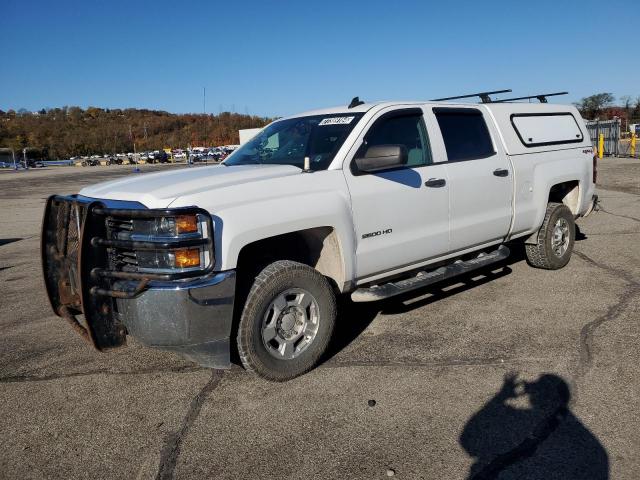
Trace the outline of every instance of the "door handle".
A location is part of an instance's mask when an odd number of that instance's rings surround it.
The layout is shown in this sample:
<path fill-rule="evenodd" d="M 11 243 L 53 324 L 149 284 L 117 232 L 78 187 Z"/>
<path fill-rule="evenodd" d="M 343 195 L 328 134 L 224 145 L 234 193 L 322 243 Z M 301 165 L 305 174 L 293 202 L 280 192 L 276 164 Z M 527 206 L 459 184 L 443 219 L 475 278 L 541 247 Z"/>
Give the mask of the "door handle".
<path fill-rule="evenodd" d="M 500 177 L 506 177 L 509 175 L 509 171 L 506 169 L 497 169 L 493 171 L 493 175 Z"/>
<path fill-rule="evenodd" d="M 447 180 L 443 179 L 432 178 L 425 182 L 425 186 L 427 187 L 438 188 L 443 187 L 446 185 L 446 181 Z"/>

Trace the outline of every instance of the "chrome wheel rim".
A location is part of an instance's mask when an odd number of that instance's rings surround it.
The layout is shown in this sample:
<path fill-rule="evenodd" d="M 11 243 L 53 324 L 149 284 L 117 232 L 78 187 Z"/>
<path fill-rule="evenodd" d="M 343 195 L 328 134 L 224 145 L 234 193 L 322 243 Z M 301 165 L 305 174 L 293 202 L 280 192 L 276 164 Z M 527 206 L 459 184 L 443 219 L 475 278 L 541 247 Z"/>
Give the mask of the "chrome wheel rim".
<path fill-rule="evenodd" d="M 270 303 L 265 313 L 262 324 L 261 334 L 264 345 L 269 353 L 274 357 L 283 360 L 289 360 L 297 357 L 305 351 L 314 340 L 317 334 L 319 325 L 319 310 L 317 302 L 313 295 L 304 289 L 293 288 L 282 292 Z"/>
<path fill-rule="evenodd" d="M 559 218 L 556 222 L 554 226 L 552 240 L 552 249 L 554 253 L 557 257 L 562 257 L 568 249 L 570 239 L 570 235 L 569 224 L 565 218 Z"/>

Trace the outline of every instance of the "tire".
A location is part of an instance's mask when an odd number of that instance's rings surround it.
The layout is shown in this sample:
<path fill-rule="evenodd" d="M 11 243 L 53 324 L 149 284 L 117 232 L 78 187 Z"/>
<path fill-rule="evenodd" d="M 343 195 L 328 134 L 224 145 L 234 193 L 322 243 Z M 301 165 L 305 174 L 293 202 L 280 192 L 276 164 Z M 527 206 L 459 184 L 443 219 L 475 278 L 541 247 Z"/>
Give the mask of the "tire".
<path fill-rule="evenodd" d="M 335 294 L 327 279 L 313 268 L 290 260 L 281 260 L 269 264 L 258 274 L 249 291 L 240 319 L 237 337 L 238 352 L 242 365 L 246 370 L 271 381 L 287 381 L 305 373 L 317 365 L 328 346 L 334 329 L 337 309 Z"/>
<path fill-rule="evenodd" d="M 575 237 L 575 224 L 573 215 L 569 208 L 561 203 L 548 203 L 543 223 L 538 232 L 537 236 L 537 240 L 535 244 L 525 244 L 525 250 L 527 259 L 530 265 L 537 268 L 552 270 L 560 269 L 567 265 L 571 257 L 574 245 Z M 564 232 L 560 236 L 560 231 Z"/>

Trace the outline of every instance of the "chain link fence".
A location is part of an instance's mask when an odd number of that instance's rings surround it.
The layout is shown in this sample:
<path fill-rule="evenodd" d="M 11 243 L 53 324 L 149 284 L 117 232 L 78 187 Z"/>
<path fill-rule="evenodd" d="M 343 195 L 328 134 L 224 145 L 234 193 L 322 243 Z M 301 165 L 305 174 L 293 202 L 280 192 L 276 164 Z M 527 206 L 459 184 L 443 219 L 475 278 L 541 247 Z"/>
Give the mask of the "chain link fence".
<path fill-rule="evenodd" d="M 615 119 L 611 120 L 600 120 L 586 121 L 586 125 L 590 135 L 593 146 L 596 151 L 598 150 L 598 143 L 600 135 L 604 135 L 604 155 L 613 156 L 619 156 L 620 150 L 620 145 L 621 123 L 620 119 Z"/>
<path fill-rule="evenodd" d="M 618 157 L 618 156 L 640 158 L 640 141 L 636 138 L 634 141 L 631 136 L 622 132 L 620 119 L 615 119 L 611 120 L 594 120 L 585 122 L 591 138 L 592 145 L 597 153 L 600 135 L 604 136 L 604 155 Z M 632 146 L 635 142 L 636 147 Z"/>

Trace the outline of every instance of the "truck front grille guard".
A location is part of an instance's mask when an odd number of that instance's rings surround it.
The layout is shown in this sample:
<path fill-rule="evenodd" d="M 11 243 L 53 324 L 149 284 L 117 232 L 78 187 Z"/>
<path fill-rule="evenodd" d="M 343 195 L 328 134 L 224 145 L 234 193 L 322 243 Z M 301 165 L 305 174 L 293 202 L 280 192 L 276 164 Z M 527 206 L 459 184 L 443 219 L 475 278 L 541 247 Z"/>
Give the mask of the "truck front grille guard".
<path fill-rule="evenodd" d="M 126 330 L 117 317 L 115 299 L 131 299 L 142 293 L 152 281 L 171 281 L 202 276 L 213 271 L 213 226 L 211 217 L 205 210 L 194 207 L 167 209 L 108 208 L 100 201 L 87 201 L 76 196 L 52 196 L 47 201 L 42 229 L 41 248 L 43 271 L 48 297 L 54 312 L 68 321 L 76 331 L 100 350 L 124 345 L 126 338 Z M 113 267 L 112 256 L 118 250 L 159 250 L 185 248 L 195 246 L 208 248 L 210 257 L 209 266 L 203 269 L 170 273 L 158 273 L 134 271 L 123 271 Z M 120 219 L 148 219 L 187 214 L 197 214 L 206 221 L 208 238 L 198 239 L 165 239 L 158 241 L 147 241 L 119 240 L 112 238 L 111 227 Z M 85 314 L 86 328 L 76 319 L 78 314 Z"/>

